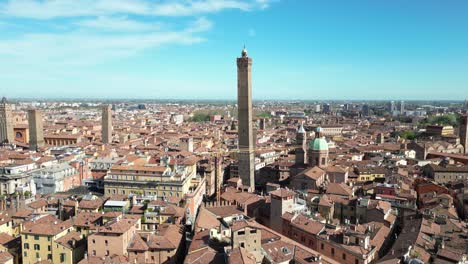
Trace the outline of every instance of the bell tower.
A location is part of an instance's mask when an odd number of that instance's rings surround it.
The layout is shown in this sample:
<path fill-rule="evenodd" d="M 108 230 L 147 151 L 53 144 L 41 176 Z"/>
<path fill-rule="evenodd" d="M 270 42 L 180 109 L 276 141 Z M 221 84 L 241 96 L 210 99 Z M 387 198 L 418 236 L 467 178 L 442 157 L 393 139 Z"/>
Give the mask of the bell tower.
<path fill-rule="evenodd" d="M 329 154 L 328 144 L 324 136 L 323 137 L 322 128 L 317 126 L 316 130 L 316 134 L 314 140 L 311 141 L 309 145 L 309 165 L 313 167 L 317 166 L 321 168 L 326 168 L 328 165 L 328 152 Z"/>
<path fill-rule="evenodd" d="M 296 136 L 296 142 L 295 159 L 295 163 L 298 164 L 305 164 L 307 161 L 307 137 L 306 132 L 303 126 L 303 124 L 302 123 L 298 129 Z"/>
<path fill-rule="evenodd" d="M 241 53 L 241 57 L 237 58 L 238 95 L 238 145 L 239 149 L 238 162 L 238 166 L 239 176 L 242 180 L 242 184 L 252 192 L 255 190 L 255 179 L 254 175 L 255 171 L 255 160 L 254 156 L 255 152 L 255 146 L 253 138 L 253 124 L 252 119 L 253 115 L 252 106 L 252 88 L 251 73 L 252 59 L 248 55 L 245 46 Z"/>

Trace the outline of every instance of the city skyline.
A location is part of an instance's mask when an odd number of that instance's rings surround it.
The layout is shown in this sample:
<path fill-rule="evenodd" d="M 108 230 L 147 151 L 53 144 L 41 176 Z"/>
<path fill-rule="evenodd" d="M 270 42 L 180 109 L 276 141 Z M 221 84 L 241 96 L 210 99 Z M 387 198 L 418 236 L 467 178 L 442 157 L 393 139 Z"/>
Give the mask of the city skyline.
<path fill-rule="evenodd" d="M 255 61 L 253 99 L 318 100 L 462 100 L 468 96 L 468 59 L 468 34 L 466 30 L 468 19 L 463 12 L 468 5 L 460 0 L 449 6 L 433 1 L 374 3 L 370 1 L 358 6 L 341 1 L 295 2 L 261 0 L 251 1 L 163 1 L 156 4 L 145 1 L 121 1 L 111 4 L 100 1 L 0 1 L 0 27 L 4 33 L 1 38 L 0 53 L 2 77 L 0 94 L 9 98 L 20 98 L 193 99 L 233 100 L 236 96 L 233 56 L 239 56 L 244 43 Z"/>
<path fill-rule="evenodd" d="M 256 59 L 245 47 L 231 59 L 237 67 L 237 101 L 169 100 L 135 100 L 28 100 L 1 98 L 0 105 L 0 259 L 6 264 L 70 263 L 85 264 L 123 263 L 188 264 L 210 263 L 217 264 L 282 264 L 465 263 L 468 256 L 468 199 L 466 193 L 468 182 L 468 101 L 417 101 L 403 100 L 318 102 L 293 100 L 253 102 L 253 91 L 257 91 Z M 89 93 L 95 99 L 102 91 L 116 97 L 117 86 Z M 53 8 L 40 16 L 54 16 Z M 30 96 L 45 96 L 41 89 Z M 288 70 L 276 57 L 280 70 Z M 188 96 L 204 90 L 195 90 L 184 95 Z M 135 97 L 137 89 L 129 89 Z"/>

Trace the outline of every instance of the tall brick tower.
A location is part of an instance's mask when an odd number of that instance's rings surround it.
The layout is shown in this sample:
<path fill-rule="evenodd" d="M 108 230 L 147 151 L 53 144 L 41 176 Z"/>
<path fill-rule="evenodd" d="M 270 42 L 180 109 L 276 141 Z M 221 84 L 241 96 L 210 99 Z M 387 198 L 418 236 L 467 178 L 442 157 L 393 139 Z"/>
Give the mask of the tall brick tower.
<path fill-rule="evenodd" d="M 303 124 L 301 124 L 296 134 L 296 140 L 295 159 L 295 163 L 301 165 L 306 163 L 307 161 L 307 139 L 306 132 L 303 126 Z"/>
<path fill-rule="evenodd" d="M 39 147 L 43 147 L 45 143 L 44 144 L 43 128 L 42 113 L 38 110 L 33 109 L 28 111 L 29 135 L 30 140 L 29 141 L 30 149 L 35 149 Z"/>
<path fill-rule="evenodd" d="M 255 152 L 255 145 L 253 139 L 253 124 L 252 119 L 253 115 L 252 106 L 252 90 L 251 73 L 252 59 L 248 57 L 247 51 L 244 46 L 241 55 L 241 57 L 237 58 L 238 88 L 238 143 L 239 147 L 238 164 L 238 172 L 244 186 L 249 188 L 252 193 L 255 189 L 255 179 L 254 175 L 255 171 L 255 160 L 254 156 Z"/>
<path fill-rule="evenodd" d="M 4 96 L 0 102 L 0 143 L 13 143 L 14 141 L 14 136 L 13 120 L 13 116 L 10 104 L 7 101 L 5 97 Z"/>
<path fill-rule="evenodd" d="M 465 114 L 460 116 L 460 131 L 459 129 L 460 142 L 464 147 L 464 154 L 467 155 L 468 153 L 468 114 Z"/>
<path fill-rule="evenodd" d="M 104 105 L 102 108 L 102 143 L 106 144 L 111 143 L 112 139 L 112 107 L 109 105 Z"/>

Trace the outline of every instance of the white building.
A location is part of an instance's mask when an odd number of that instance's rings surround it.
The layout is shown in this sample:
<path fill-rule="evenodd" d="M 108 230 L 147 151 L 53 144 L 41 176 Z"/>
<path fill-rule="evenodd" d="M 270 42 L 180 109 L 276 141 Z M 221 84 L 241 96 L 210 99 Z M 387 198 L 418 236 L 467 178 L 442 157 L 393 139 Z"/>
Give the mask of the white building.
<path fill-rule="evenodd" d="M 34 195 L 36 194 L 36 189 L 30 173 L 36 168 L 36 163 L 30 163 L 28 164 L 24 164 L 18 165 L 12 164 L 0 167 L 0 193 L 3 195 L 10 195 L 16 193 L 23 193 L 27 191 Z"/>
<path fill-rule="evenodd" d="M 33 178 L 37 188 L 37 192 L 43 194 L 49 194 L 51 193 L 67 191 L 73 183 L 70 182 L 70 178 L 71 178 L 78 173 L 77 169 L 71 166 L 67 163 L 60 163 L 55 165 L 38 170 L 32 173 Z M 74 183 L 77 185 L 80 183 Z"/>

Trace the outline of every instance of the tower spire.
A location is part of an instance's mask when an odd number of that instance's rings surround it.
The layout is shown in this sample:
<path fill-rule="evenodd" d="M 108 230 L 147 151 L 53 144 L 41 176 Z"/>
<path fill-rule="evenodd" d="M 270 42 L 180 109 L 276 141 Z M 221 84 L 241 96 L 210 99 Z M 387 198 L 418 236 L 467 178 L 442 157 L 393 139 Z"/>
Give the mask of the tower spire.
<path fill-rule="evenodd" d="M 243 58 L 248 57 L 247 48 L 246 50 L 245 43 L 241 54 Z"/>

